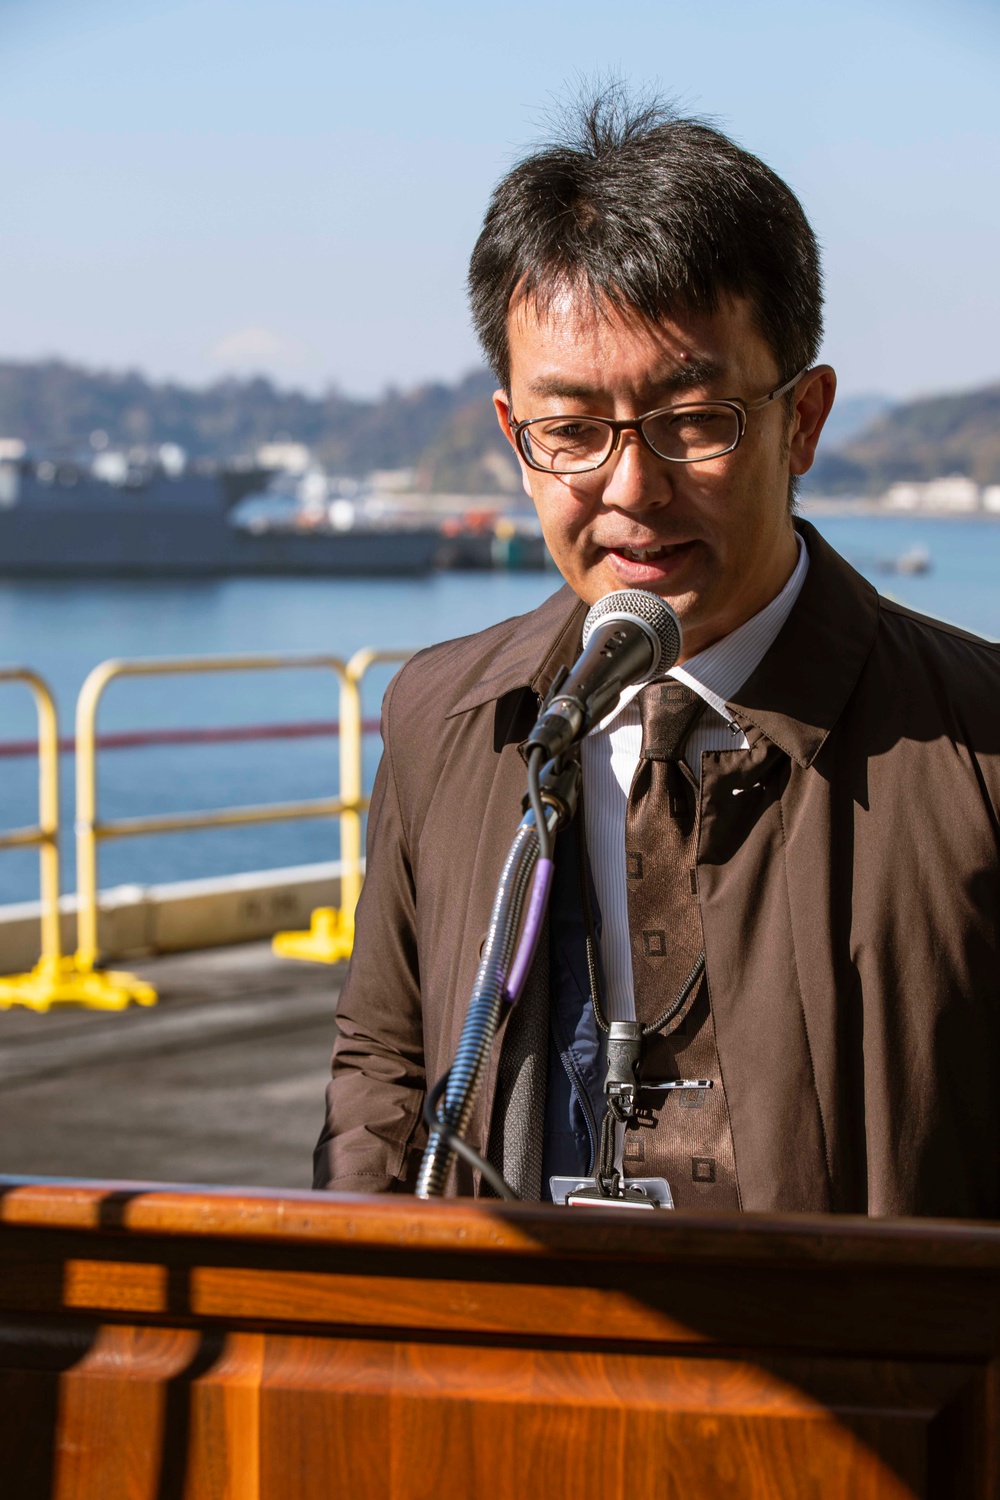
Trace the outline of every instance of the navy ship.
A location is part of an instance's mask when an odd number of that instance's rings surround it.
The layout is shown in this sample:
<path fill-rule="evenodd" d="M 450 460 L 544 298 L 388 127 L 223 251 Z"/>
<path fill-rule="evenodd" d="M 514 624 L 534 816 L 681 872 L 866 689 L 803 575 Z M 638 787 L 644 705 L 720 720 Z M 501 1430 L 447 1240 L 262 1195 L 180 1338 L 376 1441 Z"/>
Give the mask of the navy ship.
<path fill-rule="evenodd" d="M 168 445 L 136 457 L 108 453 L 82 459 L 29 456 L 9 440 L 0 446 L 0 577 L 140 577 L 254 575 L 410 575 L 426 573 L 434 566 L 441 543 L 440 531 L 429 525 L 380 524 L 340 512 L 332 523 L 325 514 L 241 524 L 237 508 L 245 498 L 265 491 L 274 473 L 258 465 L 230 466 L 186 461 L 180 450 Z"/>

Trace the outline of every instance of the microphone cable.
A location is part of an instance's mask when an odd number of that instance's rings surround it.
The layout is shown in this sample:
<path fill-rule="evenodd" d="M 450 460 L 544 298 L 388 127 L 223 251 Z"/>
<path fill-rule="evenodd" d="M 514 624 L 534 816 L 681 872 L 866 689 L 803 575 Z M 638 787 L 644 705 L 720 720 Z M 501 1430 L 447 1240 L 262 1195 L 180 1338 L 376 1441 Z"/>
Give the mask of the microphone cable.
<path fill-rule="evenodd" d="M 536 746 L 531 751 L 528 758 L 528 774 L 527 789 L 530 806 L 533 813 L 539 848 L 538 853 L 540 859 L 550 861 L 552 857 L 553 837 L 552 831 L 549 827 L 540 790 L 540 776 L 547 759 L 545 750 L 540 746 Z"/>
<path fill-rule="evenodd" d="M 438 1112 L 437 1107 L 447 1087 L 450 1077 L 450 1068 L 438 1081 L 425 1099 L 423 1115 L 429 1130 L 436 1130 L 449 1148 L 462 1158 L 474 1169 L 479 1170 L 483 1179 L 491 1187 L 498 1198 L 510 1201 L 519 1201 L 517 1195 L 494 1166 L 462 1138 Z"/>

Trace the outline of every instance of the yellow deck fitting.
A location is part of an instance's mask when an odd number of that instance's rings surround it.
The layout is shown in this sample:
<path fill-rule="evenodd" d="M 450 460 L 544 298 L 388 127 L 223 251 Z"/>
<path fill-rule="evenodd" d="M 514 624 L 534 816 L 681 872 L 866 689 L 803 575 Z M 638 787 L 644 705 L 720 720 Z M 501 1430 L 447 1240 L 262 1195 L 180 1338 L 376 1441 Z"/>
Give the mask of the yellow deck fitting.
<path fill-rule="evenodd" d="M 42 958 L 30 973 L 0 977 L 0 1011 L 21 1005 L 37 1012 L 46 1012 L 55 1004 L 77 1004 L 94 1010 L 122 1011 L 132 1003 L 147 1007 L 157 1004 L 158 995 L 154 987 L 127 972 L 110 970 L 82 970 L 71 956 L 55 961 Z"/>
<path fill-rule="evenodd" d="M 354 922 L 332 906 L 313 910 L 309 931 L 286 931 L 277 933 L 272 940 L 272 949 L 277 956 L 330 964 L 345 962 L 351 955 L 354 938 Z"/>

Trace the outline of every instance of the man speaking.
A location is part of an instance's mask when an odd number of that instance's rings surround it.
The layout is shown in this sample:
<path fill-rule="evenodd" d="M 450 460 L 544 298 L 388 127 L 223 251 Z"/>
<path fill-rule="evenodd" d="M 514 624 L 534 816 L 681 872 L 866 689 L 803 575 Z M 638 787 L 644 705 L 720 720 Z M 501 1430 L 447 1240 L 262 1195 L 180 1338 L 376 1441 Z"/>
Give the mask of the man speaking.
<path fill-rule="evenodd" d="M 821 337 L 821 275 L 816 241 L 794 194 L 766 166 L 710 127 L 609 96 L 582 111 L 563 139 L 525 158 L 496 188 L 470 267 L 474 321 L 500 386 L 494 403 L 566 586 L 531 614 L 419 654 L 396 677 L 383 706 L 384 753 L 374 789 L 355 952 L 341 997 L 326 1126 L 317 1149 L 316 1186 L 344 1191 L 412 1190 L 425 1143 L 424 1094 L 451 1065 L 472 988 L 497 879 L 520 813 L 526 769 L 519 748 L 557 671 L 577 658 L 586 608 L 615 589 L 642 588 L 668 600 L 684 629 L 680 661 L 665 678 L 631 690 L 582 743 L 582 812 L 558 841 L 550 918 L 526 995 L 500 1028 L 468 1138 L 525 1197 L 547 1199 L 552 1176 L 595 1173 L 605 1104 L 606 1032 L 615 1019 L 645 1023 L 640 1074 L 652 1102 L 617 1142 L 617 1170 L 628 1177 L 665 1177 L 676 1207 L 1000 1217 L 1000 1095 L 998 805 L 1000 801 L 1000 648 L 883 599 L 792 510 L 797 479 L 809 469 L 836 390 L 833 369 L 815 363 Z M 703 950 L 704 969 L 680 1006 L 671 1006 Z M 460 1162 L 451 1190 L 478 1191 L 478 1179 Z"/>

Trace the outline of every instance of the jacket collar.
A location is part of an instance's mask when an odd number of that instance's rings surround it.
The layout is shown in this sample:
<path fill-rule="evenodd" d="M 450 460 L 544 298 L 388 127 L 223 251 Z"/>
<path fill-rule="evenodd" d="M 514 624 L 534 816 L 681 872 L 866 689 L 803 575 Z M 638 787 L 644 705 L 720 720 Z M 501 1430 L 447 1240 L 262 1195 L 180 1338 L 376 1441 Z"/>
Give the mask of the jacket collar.
<path fill-rule="evenodd" d="M 812 763 L 847 703 L 874 642 L 880 610 L 877 592 L 824 540 L 811 524 L 800 519 L 795 523 L 809 550 L 810 566 L 799 597 L 777 638 L 728 708 L 752 744 L 763 735 L 803 767 Z M 494 656 L 488 670 L 449 710 L 448 717 L 485 705 L 514 690 L 529 687 L 542 698 L 560 666 L 569 666 L 579 652 L 586 606 L 566 584 L 520 622 Z"/>
<path fill-rule="evenodd" d="M 487 671 L 448 711 L 448 718 L 499 699 L 515 689 L 530 687 L 541 698 L 545 695 L 560 666 L 570 666 L 579 653 L 587 607 L 566 584 L 537 608 L 520 619 L 507 642 L 497 650 Z"/>
<path fill-rule="evenodd" d="M 879 616 L 879 594 L 823 538 L 810 523 L 800 519 L 795 523 L 809 550 L 810 566 L 803 586 L 789 617 L 767 653 L 728 708 L 752 744 L 762 734 L 802 766 L 811 765 L 850 698 L 875 640 Z"/>

